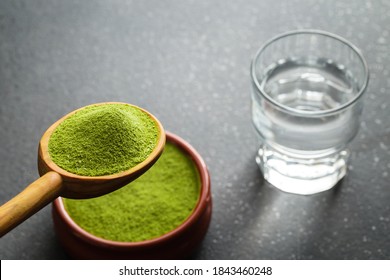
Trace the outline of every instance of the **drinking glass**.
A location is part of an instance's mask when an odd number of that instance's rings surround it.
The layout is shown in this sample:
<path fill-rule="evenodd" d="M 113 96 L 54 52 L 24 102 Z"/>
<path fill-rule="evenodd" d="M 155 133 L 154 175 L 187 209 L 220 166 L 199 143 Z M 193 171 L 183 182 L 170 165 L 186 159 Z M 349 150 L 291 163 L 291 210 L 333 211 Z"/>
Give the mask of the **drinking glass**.
<path fill-rule="evenodd" d="M 359 50 L 353 45 L 339 36 L 318 30 L 301 30 L 282 34 L 270 40 L 258 50 L 251 64 L 252 97 L 252 120 L 260 142 L 256 160 L 266 180 L 274 186 L 284 191 L 297 194 L 313 194 L 327 190 L 336 185 L 339 180 L 345 176 L 347 169 L 347 163 L 350 152 L 347 146 L 357 133 L 359 128 L 359 120 L 362 110 L 362 96 L 366 89 L 369 78 L 367 63 Z"/>

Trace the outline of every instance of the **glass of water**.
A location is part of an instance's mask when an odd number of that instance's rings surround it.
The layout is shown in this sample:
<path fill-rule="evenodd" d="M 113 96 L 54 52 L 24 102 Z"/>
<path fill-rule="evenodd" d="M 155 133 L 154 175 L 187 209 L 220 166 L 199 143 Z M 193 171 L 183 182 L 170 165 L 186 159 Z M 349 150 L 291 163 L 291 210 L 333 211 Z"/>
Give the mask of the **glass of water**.
<path fill-rule="evenodd" d="M 362 96 L 366 89 L 369 78 L 367 63 L 359 50 L 343 38 L 326 32 L 314 30 L 303 30 L 283 34 L 267 42 L 256 54 L 251 64 L 252 96 L 252 120 L 259 137 L 260 145 L 256 160 L 266 180 L 276 187 L 287 192 L 299 194 L 313 194 L 330 189 L 346 174 L 349 152 L 347 145 L 356 136 L 359 126 L 359 120 L 362 110 Z"/>

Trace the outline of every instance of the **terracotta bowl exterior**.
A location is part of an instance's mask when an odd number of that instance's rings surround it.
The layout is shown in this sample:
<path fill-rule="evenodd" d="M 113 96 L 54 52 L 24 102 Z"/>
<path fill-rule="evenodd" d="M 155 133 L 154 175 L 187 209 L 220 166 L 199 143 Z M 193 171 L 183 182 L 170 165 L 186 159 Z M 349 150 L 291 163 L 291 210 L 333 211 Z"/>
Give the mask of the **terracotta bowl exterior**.
<path fill-rule="evenodd" d="M 208 229 L 211 218 L 212 209 L 211 186 L 209 173 L 204 161 L 194 148 L 181 138 L 171 133 L 166 132 L 166 140 L 178 146 L 185 153 L 190 156 L 196 165 L 200 175 L 201 187 L 199 200 L 193 212 L 185 222 L 172 231 L 155 239 L 139 242 L 121 242 L 106 240 L 95 236 L 87 232 L 77 225 L 71 218 L 66 211 L 61 197 L 55 200 L 52 204 L 52 213 L 55 231 L 59 240 L 63 247 L 70 257 L 77 259 L 183 259 L 189 257 L 192 252 L 199 246 L 205 235 Z"/>

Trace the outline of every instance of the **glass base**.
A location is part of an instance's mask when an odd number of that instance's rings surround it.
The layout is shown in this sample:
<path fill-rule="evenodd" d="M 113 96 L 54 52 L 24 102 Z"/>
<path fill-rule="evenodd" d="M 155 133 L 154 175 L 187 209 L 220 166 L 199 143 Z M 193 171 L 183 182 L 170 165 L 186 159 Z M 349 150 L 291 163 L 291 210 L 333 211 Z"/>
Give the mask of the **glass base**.
<path fill-rule="evenodd" d="M 328 190 L 335 186 L 345 175 L 347 170 L 347 162 L 350 152 L 346 149 L 333 154 L 320 157 L 307 158 L 299 157 L 293 157 L 291 154 L 287 156 L 276 151 L 266 145 L 262 145 L 258 151 L 256 161 L 260 168 L 266 180 L 275 187 L 285 192 L 304 195 L 314 194 Z"/>

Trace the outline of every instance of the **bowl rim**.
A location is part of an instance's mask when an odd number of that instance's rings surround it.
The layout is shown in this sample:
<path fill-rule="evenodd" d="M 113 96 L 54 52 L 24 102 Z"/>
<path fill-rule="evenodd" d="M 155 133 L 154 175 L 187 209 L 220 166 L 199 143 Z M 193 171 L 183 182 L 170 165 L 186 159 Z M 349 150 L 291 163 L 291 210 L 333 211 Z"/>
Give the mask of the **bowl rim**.
<path fill-rule="evenodd" d="M 132 242 L 124 241 L 114 241 L 98 237 L 86 231 L 76 224 L 65 209 L 62 197 L 59 197 L 53 201 L 53 207 L 56 209 L 59 216 L 68 228 L 76 235 L 84 241 L 93 245 L 103 247 L 114 247 L 119 249 L 152 247 L 172 240 L 181 235 L 181 233 L 194 224 L 201 216 L 208 203 L 211 190 L 210 189 L 210 176 L 205 162 L 195 148 L 182 138 L 170 132 L 166 131 L 166 141 L 175 145 L 179 148 L 191 158 L 195 164 L 198 170 L 200 178 L 200 194 L 196 205 L 190 216 L 176 228 L 165 234 L 149 240 Z"/>

